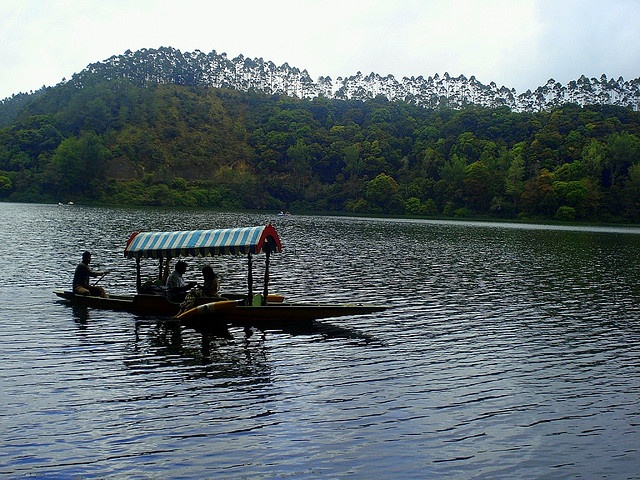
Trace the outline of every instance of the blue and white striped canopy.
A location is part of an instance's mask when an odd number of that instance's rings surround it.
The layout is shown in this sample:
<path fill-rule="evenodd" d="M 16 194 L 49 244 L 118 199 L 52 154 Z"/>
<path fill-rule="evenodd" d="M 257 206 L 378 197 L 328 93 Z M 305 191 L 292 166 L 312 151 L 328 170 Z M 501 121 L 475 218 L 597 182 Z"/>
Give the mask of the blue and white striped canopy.
<path fill-rule="evenodd" d="M 263 251 L 280 252 L 282 248 L 280 240 L 274 227 L 270 224 L 265 226 L 211 230 L 182 231 L 172 232 L 137 232 L 131 235 L 127 243 L 124 254 L 128 258 L 167 258 L 224 255 L 258 253 Z"/>

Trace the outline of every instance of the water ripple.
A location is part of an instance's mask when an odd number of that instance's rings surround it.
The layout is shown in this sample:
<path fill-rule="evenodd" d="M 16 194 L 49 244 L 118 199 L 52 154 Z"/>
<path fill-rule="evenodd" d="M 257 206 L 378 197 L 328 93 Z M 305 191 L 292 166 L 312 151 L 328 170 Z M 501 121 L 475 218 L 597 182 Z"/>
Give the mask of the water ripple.
<path fill-rule="evenodd" d="M 25 252 L 39 251 L 41 268 L 25 281 L 23 270 L 34 261 L 27 253 L 0 254 L 0 265 L 9 282 L 0 287 L 2 335 L 0 371 L 2 393 L 0 475 L 5 477 L 40 476 L 47 478 L 203 478 L 574 478 L 589 473 L 590 478 L 636 478 L 640 455 L 638 396 L 640 389 L 640 292 L 636 285 L 638 235 L 611 231 L 531 228 L 496 225 L 316 217 L 274 218 L 269 216 L 205 212 L 144 211 L 12 205 L 0 213 L 6 227 L 0 234 L 3 245 L 14 245 L 23 238 Z M 311 329 L 258 331 L 231 327 L 227 333 L 206 335 L 123 313 L 72 309 L 52 299 L 51 290 L 67 282 L 83 248 L 93 249 L 97 265 L 114 268 L 105 285 L 110 292 L 130 291 L 133 266 L 122 257 L 122 241 L 132 230 L 240 226 L 274 221 L 286 247 L 282 255 L 273 255 L 272 287 L 294 300 L 388 302 L 392 308 L 380 314 L 321 321 Z M 216 258 L 193 263 L 212 262 L 228 287 L 242 286 L 245 265 Z M 53 241 L 42 242 L 42 231 Z"/>

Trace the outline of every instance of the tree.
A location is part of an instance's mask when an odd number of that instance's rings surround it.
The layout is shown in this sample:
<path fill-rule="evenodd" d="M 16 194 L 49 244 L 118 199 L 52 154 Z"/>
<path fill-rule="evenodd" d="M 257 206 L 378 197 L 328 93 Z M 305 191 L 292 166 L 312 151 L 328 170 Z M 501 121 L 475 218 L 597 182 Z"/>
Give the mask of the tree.
<path fill-rule="evenodd" d="M 465 173 L 466 163 L 464 159 L 455 154 L 453 154 L 449 159 L 444 162 L 444 164 L 440 170 L 440 177 L 452 187 L 457 188 L 461 188 Z"/>
<path fill-rule="evenodd" d="M 422 211 L 420 199 L 415 197 L 410 197 L 405 204 L 405 212 L 410 215 L 421 215 Z"/>
<path fill-rule="evenodd" d="M 609 136 L 607 143 L 607 155 L 605 159 L 605 172 L 608 178 L 611 187 L 621 186 L 623 181 L 622 177 L 626 175 L 628 168 L 640 159 L 640 139 L 634 135 L 625 132 Z"/>
<path fill-rule="evenodd" d="M 511 152 L 512 159 L 505 178 L 505 192 L 512 200 L 514 208 L 517 209 L 518 205 L 518 200 L 522 193 L 524 188 L 525 162 L 523 156 L 523 143 L 515 145 Z"/>
<path fill-rule="evenodd" d="M 360 156 L 360 146 L 356 144 L 346 146 L 343 151 L 345 166 L 344 170 L 347 174 L 349 178 L 353 178 L 358 177 L 361 173 L 364 167 L 364 163 Z"/>
<path fill-rule="evenodd" d="M 628 178 L 625 184 L 625 206 L 627 215 L 633 222 L 640 222 L 640 163 L 630 166 Z"/>
<path fill-rule="evenodd" d="M 46 176 L 48 180 L 48 191 L 54 195 L 58 200 L 65 200 L 70 197 L 96 198 L 99 194 L 104 180 L 105 168 L 105 160 L 107 153 L 98 136 L 94 132 L 89 132 L 79 139 L 70 136 L 62 142 L 55 151 Z"/>
<path fill-rule="evenodd" d="M 375 206 L 376 206 L 379 211 L 386 212 L 394 211 L 392 210 L 397 207 L 396 203 L 398 200 L 396 197 L 398 190 L 398 184 L 391 176 L 381 173 L 372 180 L 367 183 L 365 189 L 365 199 Z"/>
<path fill-rule="evenodd" d="M 553 216 L 558 208 L 557 199 L 553 189 L 554 175 L 546 169 L 542 169 L 538 176 L 525 182 L 521 199 L 521 206 L 524 213 L 531 215 L 541 215 L 549 217 Z"/>
<path fill-rule="evenodd" d="M 418 166 L 418 175 L 438 179 L 440 170 L 442 169 L 445 163 L 444 156 L 435 148 L 431 147 L 427 147 L 424 151 L 421 161 Z"/>
<path fill-rule="evenodd" d="M 465 167 L 464 172 L 464 180 L 463 178 L 465 200 L 467 207 L 480 213 L 484 213 L 488 210 L 491 197 L 489 190 L 491 182 L 489 168 L 481 161 L 476 161 Z"/>
<path fill-rule="evenodd" d="M 464 182 L 466 163 L 464 159 L 454 153 L 449 159 L 445 161 L 443 166 L 440 170 L 440 176 L 442 183 L 439 185 L 443 195 L 442 203 L 450 203 L 455 206 L 462 206 Z"/>
<path fill-rule="evenodd" d="M 454 152 L 472 162 L 480 159 L 480 157 L 483 151 L 485 142 L 478 140 L 478 139 L 473 132 L 467 131 L 460 135 L 454 148 Z"/>
<path fill-rule="evenodd" d="M 125 79 L 105 81 L 97 77 L 83 78 L 82 89 L 71 83 L 41 92 L 24 103 L 0 129 L 0 174 L 12 183 L 3 182 L 2 198 L 21 201 L 69 200 L 73 197 L 135 204 L 158 203 L 275 209 L 284 204 L 319 210 L 374 212 L 405 212 L 456 215 L 488 214 L 505 218 L 516 213 L 542 219 L 565 217 L 629 221 L 636 218 L 637 168 L 640 158 L 640 112 L 613 106 L 570 106 L 534 113 L 511 112 L 508 108 L 425 109 L 402 101 L 302 99 L 197 86 L 178 69 L 174 80 L 193 85 L 135 85 Z"/>
<path fill-rule="evenodd" d="M 8 195 L 12 188 L 12 184 L 11 180 L 8 176 L 4 175 L 0 175 L 0 197 L 5 197 Z"/>
<path fill-rule="evenodd" d="M 82 161 L 80 143 L 78 139 L 71 137 L 61 142 L 56 150 L 52 160 L 49 173 L 47 176 L 49 180 L 49 187 L 55 198 L 64 201 L 70 196 L 74 196 L 80 194 L 88 184 L 86 163 Z"/>
<path fill-rule="evenodd" d="M 606 147 L 601 142 L 594 138 L 593 138 L 583 147 L 581 159 L 583 167 L 588 176 L 595 179 L 599 182 L 601 181 L 603 172 L 606 154 Z"/>
<path fill-rule="evenodd" d="M 301 138 L 295 144 L 287 149 L 287 158 L 289 162 L 291 175 L 293 175 L 295 184 L 298 190 L 298 194 L 302 194 L 302 189 L 310 184 L 312 171 L 310 163 L 311 158 L 310 149 Z"/>
<path fill-rule="evenodd" d="M 570 181 L 568 182 L 558 181 L 553 183 L 553 189 L 557 196 L 560 203 L 571 208 L 574 213 L 574 218 L 582 218 L 586 216 L 589 199 L 589 193 L 585 184 L 581 181 Z"/>
<path fill-rule="evenodd" d="M 366 141 L 361 144 L 362 148 L 362 153 L 363 173 L 367 174 L 371 176 L 377 175 L 391 168 L 383 154 L 382 146 L 380 141 L 376 139 L 372 142 Z"/>

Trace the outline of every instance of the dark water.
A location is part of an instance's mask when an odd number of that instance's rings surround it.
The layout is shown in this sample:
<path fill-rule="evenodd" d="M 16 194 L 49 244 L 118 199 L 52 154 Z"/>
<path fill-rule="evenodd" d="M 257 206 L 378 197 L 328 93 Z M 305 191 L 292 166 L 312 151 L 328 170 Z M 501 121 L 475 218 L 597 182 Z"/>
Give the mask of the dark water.
<path fill-rule="evenodd" d="M 0 291 L 0 478 L 278 478 L 485 479 L 640 478 L 640 290 L 638 278 L 639 229 L 564 229 L 534 226 L 255 215 L 0 204 L 0 270 L 4 276 Z M 230 327 L 228 335 L 202 335 L 191 330 L 175 331 L 152 318 L 137 318 L 127 313 L 74 309 L 56 301 L 51 290 L 70 284 L 72 271 L 85 247 L 93 251 L 95 266 L 113 271 L 101 282 L 110 293 L 131 293 L 136 265 L 121 255 L 128 235 L 134 230 L 168 230 L 259 225 L 273 220 L 286 251 L 272 257 L 272 289 L 294 300 L 389 302 L 392 308 L 382 314 L 326 320 L 307 330 L 252 332 Z M 241 258 L 216 258 L 209 261 L 223 276 L 223 288 L 242 289 L 245 266 Z M 196 277 L 199 259 L 188 274 Z"/>

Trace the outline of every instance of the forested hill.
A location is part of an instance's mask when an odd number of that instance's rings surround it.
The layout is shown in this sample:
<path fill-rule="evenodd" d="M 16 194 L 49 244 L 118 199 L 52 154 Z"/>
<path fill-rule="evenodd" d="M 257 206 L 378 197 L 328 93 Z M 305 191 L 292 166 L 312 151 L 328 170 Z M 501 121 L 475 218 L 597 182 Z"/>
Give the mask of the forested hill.
<path fill-rule="evenodd" d="M 513 112 L 510 108 L 469 106 L 428 108 L 403 101 L 392 101 L 381 95 L 365 100 L 347 95 L 345 99 L 320 97 L 301 98 L 246 89 L 212 87 L 174 73 L 174 82 L 159 81 L 167 73 L 161 64 L 135 79 L 128 75 L 107 75 L 95 66 L 58 85 L 0 106 L 0 117 L 7 118 L 6 108 L 12 108 L 11 121 L 0 129 L 0 199 L 9 201 L 74 202 L 138 205 L 168 205 L 281 210 L 457 217 L 481 217 L 639 222 L 640 218 L 640 113 L 626 106 L 566 104 L 549 110 Z"/>
<path fill-rule="evenodd" d="M 307 71 L 285 64 L 278 66 L 261 58 L 248 58 L 241 55 L 230 60 L 225 53 L 218 54 L 215 50 L 207 54 L 200 51 L 186 52 L 171 48 L 132 50 L 88 66 L 85 70 L 73 76 L 70 81 L 79 87 L 99 79 L 127 79 L 140 86 L 152 84 L 176 84 L 188 86 L 206 86 L 244 91 L 253 90 L 269 94 L 278 94 L 306 98 L 322 97 L 345 100 L 363 100 L 382 96 L 391 101 L 403 101 L 428 108 L 444 107 L 461 108 L 470 105 L 493 107 L 506 106 L 516 112 L 548 110 L 569 103 L 581 105 L 606 104 L 640 109 L 640 78 L 625 81 L 622 77 L 609 79 L 604 74 L 597 78 L 581 77 L 564 85 L 552 79 L 532 91 L 517 93 L 513 88 L 499 87 L 492 81 L 488 86 L 478 82 L 475 77 L 440 75 L 396 78 L 392 75 L 382 76 L 378 73 L 362 74 L 340 77 L 334 80 L 327 76 L 320 76 L 315 82 Z"/>
<path fill-rule="evenodd" d="M 471 105 L 490 107 L 508 106 L 513 112 L 533 112 L 555 108 L 568 103 L 584 106 L 597 104 L 623 106 L 636 110 L 640 110 L 640 78 L 628 80 L 609 78 L 604 74 L 597 78 L 583 76 L 564 85 L 551 79 L 534 90 L 517 93 L 514 88 L 499 87 L 493 82 L 485 86 L 474 77 L 439 75 L 396 78 L 392 75 L 381 76 L 377 73 L 364 74 L 360 73 L 335 79 L 323 75 L 314 80 L 306 70 L 284 64 L 280 66 L 260 58 L 249 58 L 241 55 L 230 60 L 225 53 L 182 52 L 169 46 L 157 49 L 142 49 L 134 52 L 130 51 L 90 65 L 82 71 L 73 75 L 69 82 L 80 88 L 97 80 L 126 79 L 139 86 L 155 84 L 174 84 L 188 86 L 204 86 L 244 91 L 255 90 L 269 95 L 275 94 L 307 98 L 321 97 L 345 100 L 364 100 L 382 96 L 391 101 L 403 101 L 428 108 L 446 107 L 461 108 Z M 7 105 L 21 98 L 15 96 L 1 101 Z M 7 117 L 0 114 L 0 126 Z"/>

